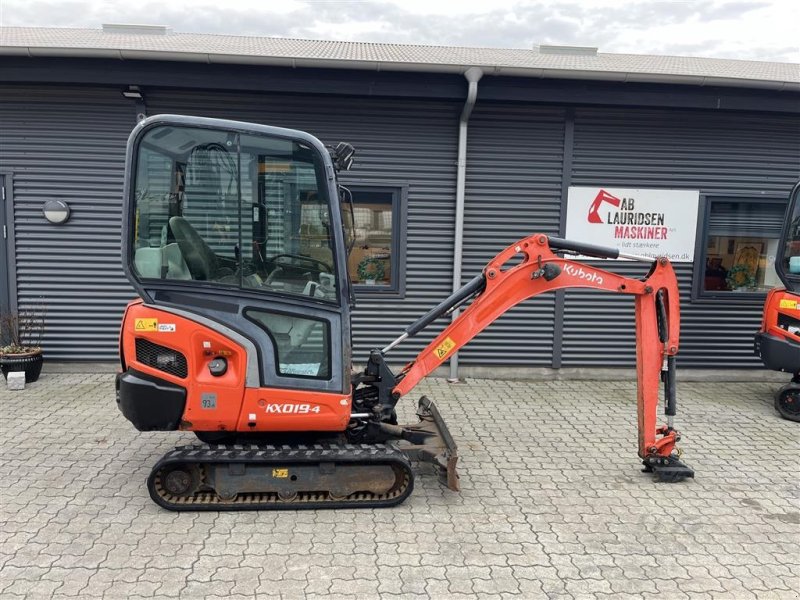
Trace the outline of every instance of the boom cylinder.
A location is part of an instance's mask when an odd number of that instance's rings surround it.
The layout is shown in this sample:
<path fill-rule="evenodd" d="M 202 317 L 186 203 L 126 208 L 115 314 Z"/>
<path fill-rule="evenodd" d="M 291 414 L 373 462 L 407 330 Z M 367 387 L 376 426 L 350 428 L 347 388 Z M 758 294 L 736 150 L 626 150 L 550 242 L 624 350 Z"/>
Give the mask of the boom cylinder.
<path fill-rule="evenodd" d="M 426 327 L 435 320 L 476 294 L 482 292 L 486 285 L 485 276 L 482 274 L 475 277 L 475 278 L 444 300 L 406 328 L 405 332 L 410 337 L 414 335 Z"/>
<path fill-rule="evenodd" d="M 600 246 L 549 236 L 548 241 L 549 245 L 552 250 L 562 250 L 574 252 L 587 256 L 600 258 L 615 259 L 620 256 L 620 252 L 618 248 Z"/>

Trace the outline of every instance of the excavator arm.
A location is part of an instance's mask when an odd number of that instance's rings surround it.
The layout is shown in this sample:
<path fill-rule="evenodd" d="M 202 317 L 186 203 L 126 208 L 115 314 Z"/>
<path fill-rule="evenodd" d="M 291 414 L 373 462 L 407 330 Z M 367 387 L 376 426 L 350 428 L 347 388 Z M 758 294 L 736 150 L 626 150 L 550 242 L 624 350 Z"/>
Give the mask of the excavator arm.
<path fill-rule="evenodd" d="M 678 460 L 675 444 L 681 439 L 672 422 L 675 411 L 675 358 L 679 345 L 679 294 L 675 274 L 668 258 L 655 259 L 621 253 L 617 249 L 601 247 L 535 234 L 513 244 L 498 254 L 477 277 L 408 327 L 401 336 L 380 352 L 381 356 L 443 315 L 472 299 L 471 304 L 409 364 L 397 376 L 391 394 L 392 402 L 407 394 L 425 377 L 507 311 L 524 300 L 556 289 L 587 288 L 633 296 L 635 300 L 637 360 L 638 451 L 647 471 L 653 471 L 661 480 L 672 481 L 693 476 L 693 471 Z M 651 270 L 643 280 L 630 278 L 556 255 L 556 251 L 578 253 L 599 258 L 627 258 L 649 262 Z M 658 425 L 659 380 L 664 382 L 666 425 Z M 448 473 L 448 481 L 454 481 L 455 473 Z"/>

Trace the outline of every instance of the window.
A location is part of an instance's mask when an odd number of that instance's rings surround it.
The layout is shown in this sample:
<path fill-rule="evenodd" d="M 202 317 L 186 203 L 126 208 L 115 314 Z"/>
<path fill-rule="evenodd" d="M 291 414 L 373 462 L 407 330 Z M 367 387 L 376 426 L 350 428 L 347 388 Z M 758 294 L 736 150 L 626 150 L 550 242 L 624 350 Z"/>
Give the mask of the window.
<path fill-rule="evenodd" d="M 336 301 L 336 283 L 324 168 L 316 151 L 299 142 L 282 138 L 176 126 L 160 126 L 146 133 L 140 144 L 135 185 L 136 203 L 136 225 L 134 252 L 134 268 L 141 278 L 212 282 L 219 286 L 232 286 L 292 295 L 308 295 L 325 300 Z"/>
<path fill-rule="evenodd" d="M 785 249 L 782 258 L 782 271 L 785 277 L 796 284 L 798 279 L 800 279 L 800 199 L 797 198 L 797 194 L 800 194 L 800 190 L 796 190 L 795 201 L 791 214 L 787 216 L 788 223 L 785 238 Z M 796 289 L 792 285 L 788 285 L 789 289 Z"/>
<path fill-rule="evenodd" d="M 763 293 L 781 284 L 774 267 L 780 232 L 784 216 L 786 202 L 756 201 L 744 199 L 718 198 L 707 200 L 707 232 L 702 262 L 704 268 L 700 282 L 700 291 L 705 295 L 713 295 L 733 293 Z"/>
<path fill-rule="evenodd" d="M 262 310 L 251 309 L 246 312 L 246 316 L 268 332 L 273 342 L 276 355 L 276 370 L 282 375 L 330 379 L 331 374 L 329 360 L 329 325 L 327 321 L 306 317 L 300 317 Z"/>
<path fill-rule="evenodd" d="M 350 279 L 360 293 L 371 292 L 401 292 L 403 285 L 405 218 L 405 189 L 400 187 L 386 187 L 346 185 L 352 194 L 353 210 L 351 226 L 354 228 L 352 237 L 353 243 L 348 259 L 348 271 Z"/>

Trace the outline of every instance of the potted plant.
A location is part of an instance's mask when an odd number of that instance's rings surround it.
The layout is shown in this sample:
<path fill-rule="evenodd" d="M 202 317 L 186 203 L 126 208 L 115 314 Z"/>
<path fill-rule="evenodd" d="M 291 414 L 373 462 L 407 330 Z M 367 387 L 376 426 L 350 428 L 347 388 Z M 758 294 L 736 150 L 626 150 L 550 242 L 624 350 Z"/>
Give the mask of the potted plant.
<path fill-rule="evenodd" d="M 40 343 L 44 331 L 45 315 L 43 309 L 35 308 L 31 308 L 18 311 L 0 314 L 0 370 L 5 378 L 11 372 L 25 371 L 26 383 L 36 382 L 39 377 L 43 362 L 43 355 Z"/>

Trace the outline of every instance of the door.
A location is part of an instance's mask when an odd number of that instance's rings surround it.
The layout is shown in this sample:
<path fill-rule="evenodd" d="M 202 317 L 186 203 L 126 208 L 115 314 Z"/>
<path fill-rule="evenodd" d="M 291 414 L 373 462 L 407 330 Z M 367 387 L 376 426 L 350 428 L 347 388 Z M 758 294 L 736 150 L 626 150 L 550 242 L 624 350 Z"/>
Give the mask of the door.
<path fill-rule="evenodd" d="M 800 292 L 800 182 L 797 182 L 792 191 L 787 208 L 781 239 L 779 243 L 775 265 L 777 273 L 788 290 L 795 293 Z"/>
<path fill-rule="evenodd" d="M 258 362 L 258 383 L 248 376 L 248 386 L 327 392 L 349 393 L 350 349 L 349 291 L 345 270 L 344 243 L 333 167 L 328 152 L 318 140 L 305 133 L 250 124 L 188 117 L 158 116 L 138 128 L 131 143 L 127 167 L 125 267 L 129 278 L 147 303 L 199 315 L 221 325 L 239 338 Z"/>
<path fill-rule="evenodd" d="M 0 314 L 6 313 L 11 310 L 11 303 L 10 280 L 9 273 L 11 269 L 10 260 L 10 235 L 11 221 L 10 217 L 11 213 L 11 190 L 7 188 L 7 182 L 10 182 L 10 177 L 0 174 Z"/>

